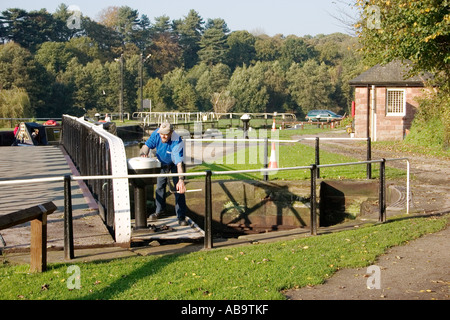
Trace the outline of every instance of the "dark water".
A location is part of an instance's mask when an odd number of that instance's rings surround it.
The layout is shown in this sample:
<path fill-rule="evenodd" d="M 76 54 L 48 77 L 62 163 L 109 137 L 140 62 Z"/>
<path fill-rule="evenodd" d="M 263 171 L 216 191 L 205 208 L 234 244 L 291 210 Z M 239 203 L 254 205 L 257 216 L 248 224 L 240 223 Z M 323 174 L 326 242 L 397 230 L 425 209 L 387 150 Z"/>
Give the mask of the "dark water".
<path fill-rule="evenodd" d="M 124 141 L 125 150 L 127 159 L 137 157 L 140 155 L 140 145 L 138 141 Z"/>

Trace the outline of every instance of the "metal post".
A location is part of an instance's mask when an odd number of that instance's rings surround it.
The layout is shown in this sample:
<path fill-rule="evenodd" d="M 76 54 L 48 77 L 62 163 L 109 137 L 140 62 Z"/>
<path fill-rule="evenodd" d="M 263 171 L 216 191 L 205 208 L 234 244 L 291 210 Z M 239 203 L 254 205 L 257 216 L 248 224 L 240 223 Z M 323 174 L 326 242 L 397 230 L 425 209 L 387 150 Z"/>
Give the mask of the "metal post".
<path fill-rule="evenodd" d="M 264 168 L 267 169 L 268 167 L 268 140 L 267 136 L 264 140 Z M 264 181 L 268 181 L 268 172 L 264 172 Z"/>
<path fill-rule="evenodd" d="M 124 101 L 124 63 L 123 54 L 121 54 L 120 59 L 120 101 L 120 122 L 122 122 L 124 121 L 123 117 Z"/>
<path fill-rule="evenodd" d="M 74 258 L 73 229 L 72 216 L 72 207 L 71 186 L 71 182 L 70 184 L 71 179 L 70 175 L 65 175 L 64 178 L 64 246 L 65 260 L 69 260 Z"/>
<path fill-rule="evenodd" d="M 317 172 L 316 172 L 318 169 L 316 165 L 312 163 L 311 172 L 311 192 L 310 207 L 310 211 L 311 235 L 317 235 L 317 226 L 316 207 L 316 182 Z"/>
<path fill-rule="evenodd" d="M 140 97 L 140 106 L 139 111 L 143 112 L 143 66 L 144 62 L 143 57 L 143 53 L 141 53 L 140 56 L 140 65 L 139 70 L 140 74 L 139 79 Z"/>
<path fill-rule="evenodd" d="M 320 155 L 319 140 L 320 142 L 319 137 L 316 137 L 315 144 L 315 164 L 316 166 L 320 165 Z M 316 168 L 316 172 L 317 176 L 315 177 L 320 178 L 320 169 L 318 168 Z"/>
<path fill-rule="evenodd" d="M 212 220 L 212 197 L 211 178 L 212 172 L 209 170 L 206 171 L 205 184 L 205 231 L 204 248 L 207 249 L 212 249 L 213 245 L 212 240 L 212 232 L 211 228 Z"/>
<path fill-rule="evenodd" d="M 380 176 L 379 197 L 379 221 L 381 222 L 385 222 L 386 220 L 386 194 L 385 173 L 385 164 L 386 160 L 382 158 L 382 162 L 380 162 Z"/>
<path fill-rule="evenodd" d="M 369 136 L 367 139 L 367 161 L 371 161 L 371 139 Z M 371 167 L 372 169 L 371 163 L 368 163 L 367 166 L 367 170 L 366 168 L 367 174 L 367 179 L 372 179 L 372 172 Z"/>

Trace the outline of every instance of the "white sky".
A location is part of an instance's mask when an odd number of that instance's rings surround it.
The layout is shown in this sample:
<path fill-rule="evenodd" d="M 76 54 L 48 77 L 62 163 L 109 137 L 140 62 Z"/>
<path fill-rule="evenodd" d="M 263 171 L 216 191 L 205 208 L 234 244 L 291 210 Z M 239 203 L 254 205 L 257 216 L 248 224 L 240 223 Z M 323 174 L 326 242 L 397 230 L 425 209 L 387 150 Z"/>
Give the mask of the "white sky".
<path fill-rule="evenodd" d="M 348 29 L 333 16 L 341 16 L 343 11 L 355 15 L 355 10 L 348 6 L 341 0 L 223 0 L 219 1 L 213 0 L 168 0 L 164 1 L 158 0 L 71 0 L 43 0 L 39 1 L 33 0 L 0 0 L 0 11 L 10 8 L 19 8 L 29 11 L 45 8 L 48 12 L 53 13 L 61 3 L 77 6 L 83 14 L 95 20 L 101 10 L 110 6 L 128 6 L 139 11 L 139 15 L 146 14 L 153 23 L 155 17 L 166 15 L 172 20 L 185 17 L 191 9 L 196 10 L 206 23 L 207 19 L 223 18 L 231 31 L 242 30 L 253 31 L 257 30 L 272 36 L 276 34 L 304 36 L 305 35 L 330 34 L 336 32 L 350 33 Z"/>

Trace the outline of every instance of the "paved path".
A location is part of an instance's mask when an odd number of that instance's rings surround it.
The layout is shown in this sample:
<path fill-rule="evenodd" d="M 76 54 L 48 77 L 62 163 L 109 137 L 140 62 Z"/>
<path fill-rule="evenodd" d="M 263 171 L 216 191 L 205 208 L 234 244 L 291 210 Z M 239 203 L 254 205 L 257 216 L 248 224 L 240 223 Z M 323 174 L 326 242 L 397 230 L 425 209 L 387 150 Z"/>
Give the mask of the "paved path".
<path fill-rule="evenodd" d="M 374 282 L 374 273 L 366 268 L 341 269 L 322 285 L 289 290 L 285 293 L 289 300 L 450 300 L 450 271 L 449 267 L 450 257 L 450 228 L 448 227 L 437 233 L 425 235 L 402 246 L 397 246 L 390 249 L 378 258 L 374 265 L 379 267 L 379 283 Z M 368 290 L 368 286 L 373 288 Z"/>
<path fill-rule="evenodd" d="M 40 146 L 38 147 L 0 147 L 0 181 L 12 179 L 30 179 L 52 177 L 59 177 L 69 174 L 73 174 L 70 160 L 59 146 Z M 53 201 L 58 209 L 52 214 L 48 216 L 48 246 L 62 248 L 64 244 L 64 234 L 63 229 L 64 219 L 64 188 L 63 181 L 31 184 L 0 186 L 0 215 L 6 214 L 47 202 Z M 98 213 L 97 207 L 94 200 L 90 197 L 83 182 L 71 182 L 73 214 L 74 246 L 112 245 L 114 242 Z M 28 248 L 30 243 L 30 224 L 26 223 L 0 232 L 6 243 L 6 249 L 14 248 L 15 249 Z"/>

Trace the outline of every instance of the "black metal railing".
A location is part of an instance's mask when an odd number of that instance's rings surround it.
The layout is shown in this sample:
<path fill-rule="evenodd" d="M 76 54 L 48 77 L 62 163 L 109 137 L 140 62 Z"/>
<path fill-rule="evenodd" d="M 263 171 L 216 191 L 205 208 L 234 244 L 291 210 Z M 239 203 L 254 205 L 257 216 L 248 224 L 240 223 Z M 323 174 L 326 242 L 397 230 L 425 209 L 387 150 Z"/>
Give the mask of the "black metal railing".
<path fill-rule="evenodd" d="M 71 117 L 63 116 L 63 136 L 62 141 L 65 149 L 81 176 L 105 176 L 112 174 L 111 164 L 108 141 L 90 127 L 83 124 Z M 114 227 L 114 206 L 112 194 L 112 179 L 97 179 L 95 180 L 85 180 L 85 183 L 96 200 L 99 207 L 100 214 L 104 220 L 106 225 L 111 232 Z"/>

